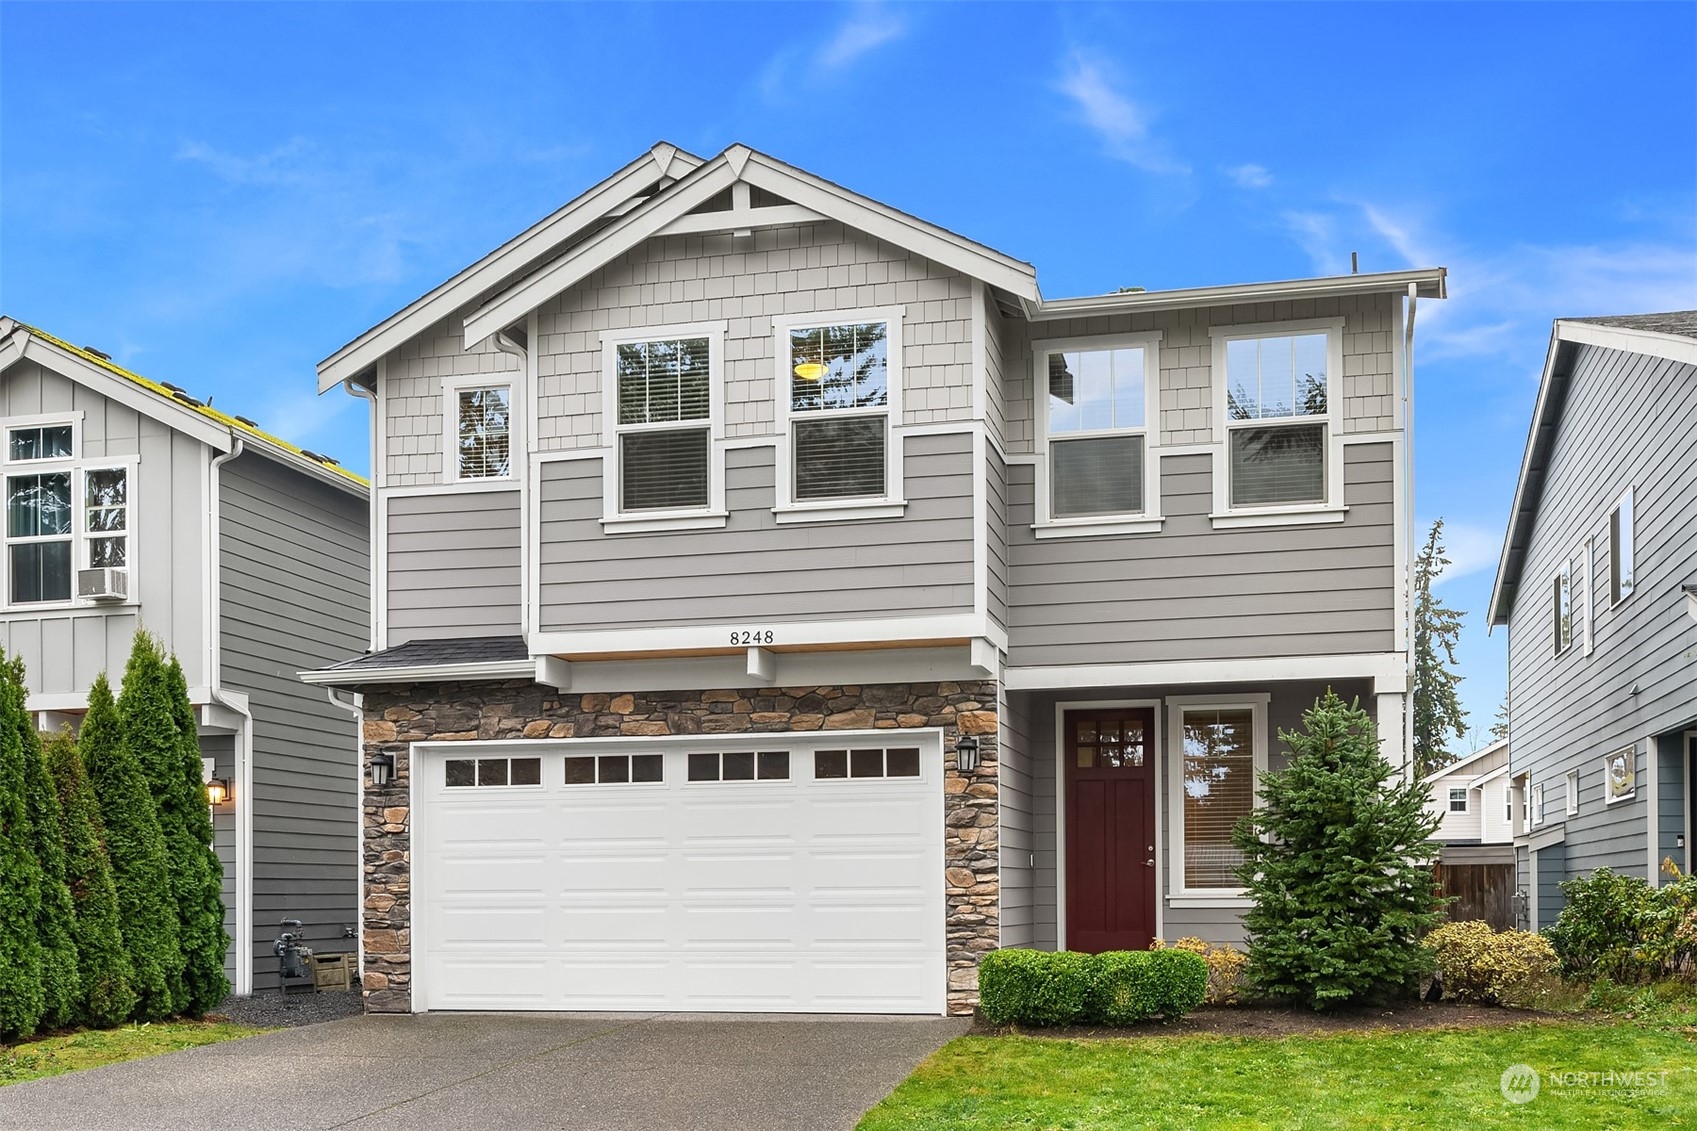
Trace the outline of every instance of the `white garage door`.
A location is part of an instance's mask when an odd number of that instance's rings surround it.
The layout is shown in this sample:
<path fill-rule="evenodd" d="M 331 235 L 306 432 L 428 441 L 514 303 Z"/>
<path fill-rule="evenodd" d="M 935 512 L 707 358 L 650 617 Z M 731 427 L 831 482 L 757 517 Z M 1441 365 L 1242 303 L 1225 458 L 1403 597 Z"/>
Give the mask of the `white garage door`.
<path fill-rule="evenodd" d="M 721 743 L 627 740 L 540 748 L 534 743 L 462 743 L 418 749 L 414 782 L 414 1000 L 424 1009 L 539 1010 L 656 1010 L 942 1013 L 945 996 L 940 737 L 934 732 L 829 736 L 804 744 L 767 739 Z"/>

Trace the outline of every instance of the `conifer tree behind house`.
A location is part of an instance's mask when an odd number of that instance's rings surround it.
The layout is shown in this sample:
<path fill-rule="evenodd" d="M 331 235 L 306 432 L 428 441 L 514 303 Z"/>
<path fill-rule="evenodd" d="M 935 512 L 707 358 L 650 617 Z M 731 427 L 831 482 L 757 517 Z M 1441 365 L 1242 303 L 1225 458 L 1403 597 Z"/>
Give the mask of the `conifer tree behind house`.
<path fill-rule="evenodd" d="M 42 871 L 36 853 L 25 790 L 25 753 L 17 727 L 8 719 L 0 728 L 0 1040 L 32 1034 L 40 1021 L 46 1008 L 43 981 L 43 955 L 38 933 L 43 883 Z M 11 694 L 6 694 L 8 712 Z"/>
<path fill-rule="evenodd" d="M 171 892 L 166 848 L 145 773 L 128 745 L 107 680 L 102 673 L 91 688 L 78 743 L 99 808 L 115 884 L 123 940 L 133 966 L 137 1020 L 153 1020 L 171 1015 L 176 1007 L 172 982 L 180 982 L 182 964 L 175 900 Z"/>
<path fill-rule="evenodd" d="M 155 795 L 160 798 L 161 819 L 180 879 L 178 885 L 180 936 L 185 963 L 184 976 L 185 997 L 179 1004 L 180 1011 L 197 1018 L 220 1003 L 231 990 L 223 965 L 230 939 L 225 931 L 221 864 L 213 848 L 214 831 L 205 793 L 198 728 L 180 661 L 173 655 L 166 666 L 166 686 L 176 725 L 176 759 Z"/>
<path fill-rule="evenodd" d="M 96 801 L 74 738 L 67 731 L 46 740 L 43 751 L 61 806 L 67 886 L 75 913 L 72 929 L 78 957 L 80 993 L 76 1021 L 96 1029 L 115 1026 L 127 1019 L 135 1008 L 134 973 L 120 929 L 116 888 L 104 843 L 105 835 Z"/>

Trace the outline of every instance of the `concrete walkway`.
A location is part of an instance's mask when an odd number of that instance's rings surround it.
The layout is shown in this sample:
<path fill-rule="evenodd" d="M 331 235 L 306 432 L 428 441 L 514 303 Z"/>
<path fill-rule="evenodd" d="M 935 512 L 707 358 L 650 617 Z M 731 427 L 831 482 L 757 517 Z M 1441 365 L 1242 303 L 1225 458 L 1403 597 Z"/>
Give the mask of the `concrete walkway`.
<path fill-rule="evenodd" d="M 412 1129 L 617 1129 L 621 1131 L 722 1128 L 737 1131 L 849 1128 L 928 1054 L 969 1026 L 964 1019 L 914 1018 L 573 1014 L 521 1015 L 430 1014 L 421 1016 L 367 1016 L 279 1032 L 0 1088 L 0 1128 L 79 1131 L 228 1131 L 232 1128 L 373 1131 Z"/>

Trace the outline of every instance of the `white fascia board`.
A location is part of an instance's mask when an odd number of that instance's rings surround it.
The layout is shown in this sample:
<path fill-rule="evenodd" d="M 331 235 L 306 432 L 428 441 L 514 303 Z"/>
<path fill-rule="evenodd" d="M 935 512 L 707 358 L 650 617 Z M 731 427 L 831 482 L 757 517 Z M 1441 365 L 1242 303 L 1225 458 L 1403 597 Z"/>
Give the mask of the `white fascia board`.
<path fill-rule="evenodd" d="M 251 433 L 243 433 L 239 436 L 247 453 L 260 455 L 336 488 L 363 500 L 368 498 L 372 489 L 367 485 L 351 480 L 347 476 Z"/>
<path fill-rule="evenodd" d="M 526 659 L 485 663 L 314 670 L 297 672 L 297 677 L 309 685 L 335 687 L 355 687 L 370 684 L 381 684 L 534 678 L 538 669 L 534 660 Z"/>
<path fill-rule="evenodd" d="M 147 417 L 192 437 L 221 452 L 228 451 L 233 444 L 230 430 L 194 410 L 107 371 L 32 335 L 24 346 L 20 357 L 39 364 Z"/>
<path fill-rule="evenodd" d="M 1650 330 L 1557 319 L 1554 325 L 1555 338 L 1563 341 L 1652 356 L 1697 366 L 1697 339 Z"/>
<path fill-rule="evenodd" d="M 528 641 L 532 655 L 580 656 L 591 655 L 661 653 L 736 648 L 739 655 L 750 645 L 780 650 L 780 664 L 788 659 L 785 647 L 805 647 L 987 638 L 999 648 L 1006 649 L 1006 636 L 974 613 L 942 614 L 931 616 L 806 622 L 751 621 L 714 624 L 567 632 L 540 632 L 531 634 Z M 742 638 L 758 628 L 762 639 Z"/>
<path fill-rule="evenodd" d="M 662 143 L 583 193 L 541 221 L 333 353 L 317 366 L 320 394 L 369 368 L 378 358 L 473 301 L 481 293 L 544 256 L 595 221 L 616 213 L 638 191 L 665 176 L 679 177 L 703 164 L 700 158 Z"/>
<path fill-rule="evenodd" d="M 1294 300 L 1369 293 L 1406 293 L 1409 284 L 1417 286 L 1420 297 L 1445 298 L 1447 291 L 1445 267 L 1406 271 L 1324 277 L 1257 283 L 1138 292 L 1040 301 L 1030 312 L 1032 322 L 1123 312 L 1159 310 L 1187 307 Z"/>
<path fill-rule="evenodd" d="M 621 254 L 657 234 L 669 224 L 729 186 L 737 179 L 723 156 L 689 174 L 686 178 L 589 238 L 555 262 L 508 289 L 464 320 L 464 348 L 468 350 L 553 298 Z"/>
<path fill-rule="evenodd" d="M 1405 658 L 1399 653 L 1375 653 L 1293 657 L 1061 666 L 1009 666 L 1004 669 L 1004 685 L 1010 690 L 1047 690 L 1123 686 L 1171 686 L 1189 684 L 1282 682 L 1300 680 L 1373 679 L 1376 693 L 1398 693 L 1406 690 Z"/>
<path fill-rule="evenodd" d="M 1508 611 L 1500 608 L 1505 577 L 1514 539 L 1517 532 L 1538 432 L 1546 410 L 1556 360 L 1559 352 L 1561 323 L 1553 327 L 1530 422 L 1509 516 L 1487 607 L 1487 630 L 1500 624 L 1508 624 Z"/>

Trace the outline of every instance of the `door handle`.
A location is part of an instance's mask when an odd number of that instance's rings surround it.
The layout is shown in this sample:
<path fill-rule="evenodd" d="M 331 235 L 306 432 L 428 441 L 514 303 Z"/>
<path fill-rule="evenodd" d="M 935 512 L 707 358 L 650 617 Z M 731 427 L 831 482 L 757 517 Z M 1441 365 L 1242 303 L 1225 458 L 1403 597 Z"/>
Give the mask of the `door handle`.
<path fill-rule="evenodd" d="M 1146 865 L 1151 867 L 1155 866 L 1155 861 L 1153 857 L 1151 857 L 1146 860 Z"/>

